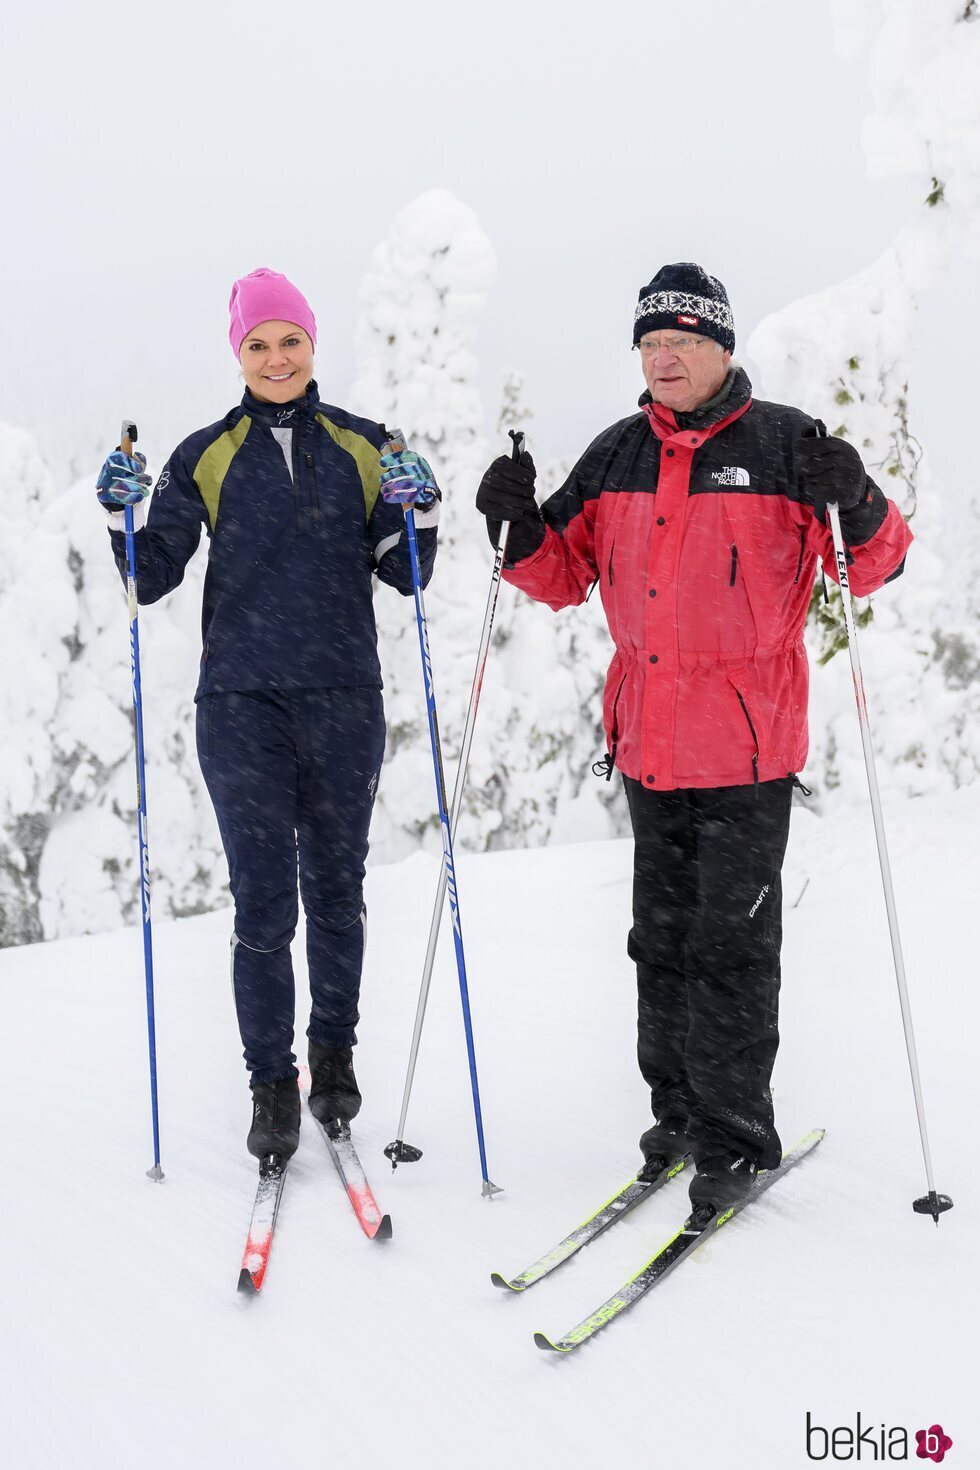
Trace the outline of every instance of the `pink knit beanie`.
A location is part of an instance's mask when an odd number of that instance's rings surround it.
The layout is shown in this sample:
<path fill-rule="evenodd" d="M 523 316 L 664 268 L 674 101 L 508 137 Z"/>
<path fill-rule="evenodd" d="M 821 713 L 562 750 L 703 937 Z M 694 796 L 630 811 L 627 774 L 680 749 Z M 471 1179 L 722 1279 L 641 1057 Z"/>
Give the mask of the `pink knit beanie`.
<path fill-rule="evenodd" d="M 308 333 L 315 348 L 316 342 L 316 324 L 314 314 L 302 293 L 283 275 L 267 268 L 259 268 L 234 282 L 229 302 L 230 320 L 229 340 L 237 359 L 243 339 L 257 326 L 265 321 L 278 320 L 294 323 Z"/>

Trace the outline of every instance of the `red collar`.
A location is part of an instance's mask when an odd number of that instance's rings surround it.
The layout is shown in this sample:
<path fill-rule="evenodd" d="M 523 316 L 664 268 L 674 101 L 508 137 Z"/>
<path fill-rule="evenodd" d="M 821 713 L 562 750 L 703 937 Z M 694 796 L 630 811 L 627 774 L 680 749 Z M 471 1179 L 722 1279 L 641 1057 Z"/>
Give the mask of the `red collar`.
<path fill-rule="evenodd" d="M 679 435 L 689 432 L 700 440 L 707 439 L 736 420 L 749 409 L 752 402 L 751 396 L 747 401 L 740 405 L 726 416 L 706 426 L 689 430 L 679 428 L 673 410 L 654 403 L 644 405 L 643 411 L 647 416 L 652 430 L 662 442 Z"/>

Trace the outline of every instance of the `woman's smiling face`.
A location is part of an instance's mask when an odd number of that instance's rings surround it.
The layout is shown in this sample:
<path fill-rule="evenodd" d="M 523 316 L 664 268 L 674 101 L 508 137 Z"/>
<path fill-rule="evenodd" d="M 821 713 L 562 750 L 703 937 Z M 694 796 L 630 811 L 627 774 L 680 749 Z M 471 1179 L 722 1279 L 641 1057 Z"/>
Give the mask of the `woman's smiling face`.
<path fill-rule="evenodd" d="M 242 341 L 239 356 L 247 387 L 258 400 L 273 403 L 285 403 L 303 395 L 313 375 L 313 344 L 307 332 L 294 324 L 282 321 L 267 321 L 259 324 Z"/>

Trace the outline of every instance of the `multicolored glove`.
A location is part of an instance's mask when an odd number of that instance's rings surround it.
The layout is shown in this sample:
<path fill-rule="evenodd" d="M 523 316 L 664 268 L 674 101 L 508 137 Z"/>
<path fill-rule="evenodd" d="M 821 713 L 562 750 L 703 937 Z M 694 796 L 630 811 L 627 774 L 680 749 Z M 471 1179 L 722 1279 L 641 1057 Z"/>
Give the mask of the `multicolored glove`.
<path fill-rule="evenodd" d="M 381 473 L 380 488 L 385 503 L 416 506 L 425 509 L 442 496 L 432 471 L 426 460 L 413 451 L 404 449 L 389 453 L 383 454 L 380 460 Z"/>
<path fill-rule="evenodd" d="M 102 505 L 113 512 L 127 505 L 137 505 L 148 497 L 153 478 L 145 473 L 146 457 L 141 453 L 129 455 L 117 449 L 107 457 L 97 480 L 97 498 Z"/>

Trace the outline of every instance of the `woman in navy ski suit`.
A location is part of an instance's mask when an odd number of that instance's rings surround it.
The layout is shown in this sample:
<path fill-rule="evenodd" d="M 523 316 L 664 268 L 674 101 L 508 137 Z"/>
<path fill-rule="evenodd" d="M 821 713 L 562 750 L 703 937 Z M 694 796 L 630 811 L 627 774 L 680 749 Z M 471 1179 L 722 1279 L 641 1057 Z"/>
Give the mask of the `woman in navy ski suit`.
<path fill-rule="evenodd" d="M 303 901 L 312 1005 L 308 1031 L 313 1111 L 323 1120 L 353 1118 L 361 1103 L 352 1068 L 365 931 L 363 886 L 370 820 L 384 752 L 385 728 L 373 601 L 373 577 L 410 596 L 413 586 L 402 507 L 384 500 L 381 483 L 414 481 L 423 582 L 428 583 L 436 551 L 438 492 L 426 463 L 408 452 L 383 458 L 383 426 L 320 402 L 313 373 L 316 321 L 302 294 L 284 277 L 262 269 L 234 283 L 230 338 L 247 383 L 242 402 L 217 422 L 192 434 L 176 448 L 158 479 L 146 524 L 137 503 L 135 546 L 139 603 L 152 603 L 177 587 L 204 531 L 210 541 L 203 601 L 201 666 L 196 696 L 198 753 L 226 852 L 235 907 L 232 966 L 235 1002 L 254 1103 L 249 1152 L 289 1157 L 298 1143 L 299 1101 L 293 1042 L 294 985 L 290 948 L 298 917 L 297 884 Z M 126 577 L 122 504 L 149 493 L 143 465 L 116 453 L 98 480 L 117 566 Z"/>

